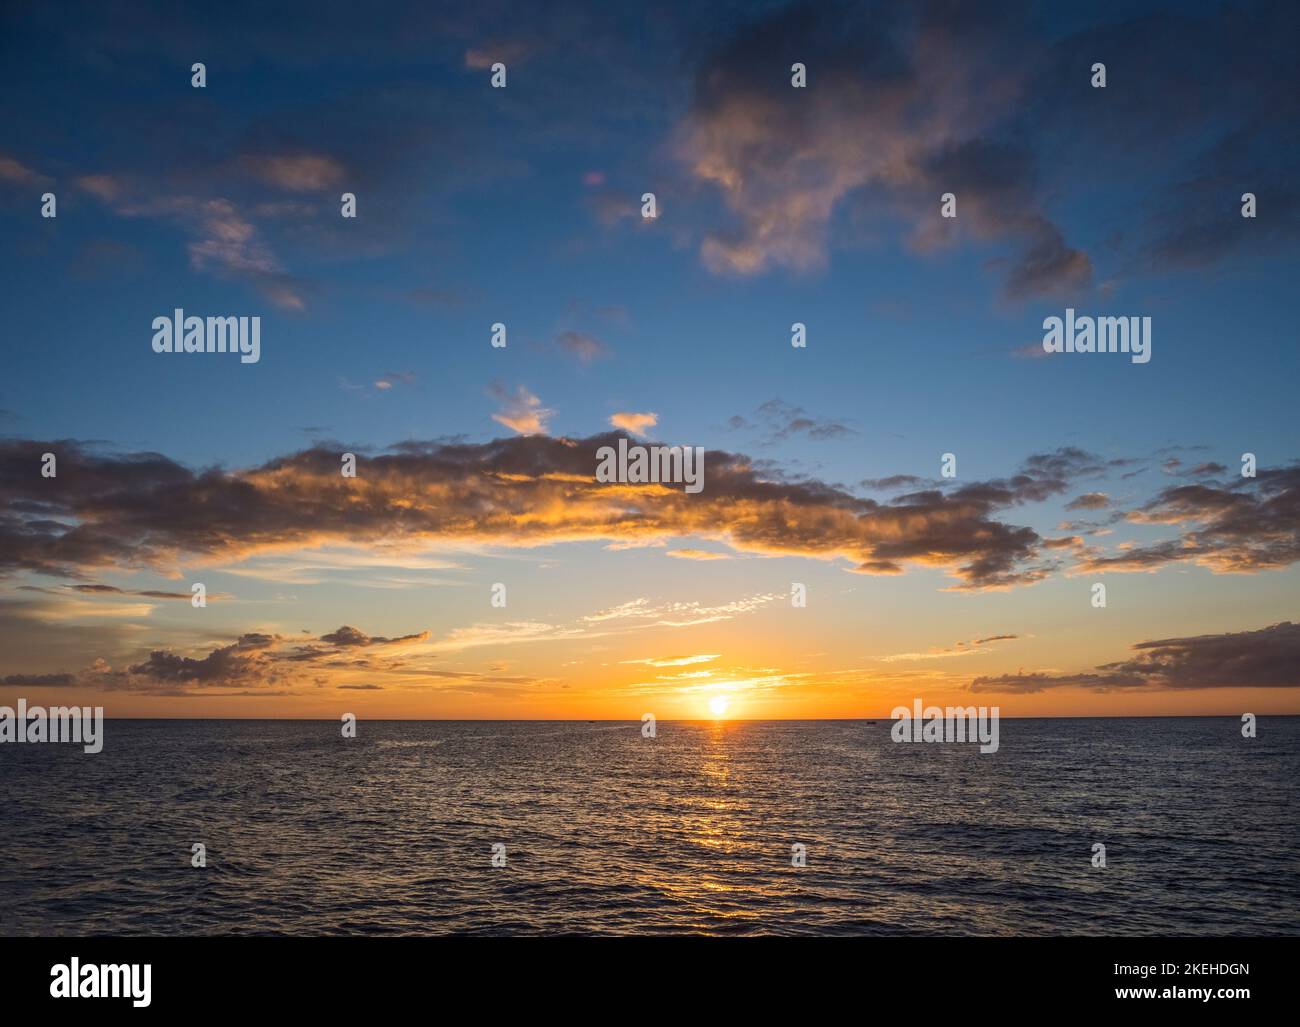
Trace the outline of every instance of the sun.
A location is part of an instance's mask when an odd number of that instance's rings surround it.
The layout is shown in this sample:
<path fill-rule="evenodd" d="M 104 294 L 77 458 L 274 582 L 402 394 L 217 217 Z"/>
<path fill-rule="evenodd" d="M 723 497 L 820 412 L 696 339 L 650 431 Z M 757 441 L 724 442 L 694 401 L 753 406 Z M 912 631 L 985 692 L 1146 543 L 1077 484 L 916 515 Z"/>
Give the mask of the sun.
<path fill-rule="evenodd" d="M 724 696 L 717 696 L 709 700 L 708 706 L 711 713 L 716 719 L 725 716 L 731 700 Z"/>

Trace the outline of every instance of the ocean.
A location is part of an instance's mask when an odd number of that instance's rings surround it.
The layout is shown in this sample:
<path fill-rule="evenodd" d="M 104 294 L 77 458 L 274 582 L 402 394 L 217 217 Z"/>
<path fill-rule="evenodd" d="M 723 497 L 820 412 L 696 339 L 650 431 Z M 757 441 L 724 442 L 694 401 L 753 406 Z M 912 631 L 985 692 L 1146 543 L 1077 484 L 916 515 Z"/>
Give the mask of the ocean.
<path fill-rule="evenodd" d="M 0 935 L 424 935 L 428 934 L 997 935 L 1293 935 L 1300 932 L 1300 717 L 1260 717 L 1256 739 L 1243 739 L 1238 719 L 1002 719 L 1000 750 L 983 756 L 976 745 L 893 743 L 889 721 L 659 722 L 655 739 L 643 738 L 639 722 L 361 721 L 352 740 L 332 721 L 106 720 L 103 752 L 88 756 L 76 745 L 0 744 Z M 205 846 L 206 867 L 191 866 L 194 844 Z M 1105 868 L 1093 865 L 1097 843 L 1105 846 Z"/>

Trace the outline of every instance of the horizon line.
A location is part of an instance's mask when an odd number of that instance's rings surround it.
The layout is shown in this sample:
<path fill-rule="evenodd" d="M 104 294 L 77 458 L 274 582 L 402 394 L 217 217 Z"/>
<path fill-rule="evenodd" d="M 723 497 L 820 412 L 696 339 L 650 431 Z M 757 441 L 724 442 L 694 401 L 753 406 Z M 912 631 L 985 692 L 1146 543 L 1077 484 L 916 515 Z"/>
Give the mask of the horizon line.
<path fill-rule="evenodd" d="M 404 723 L 612 723 L 634 725 L 644 723 L 640 718 L 486 718 L 412 717 L 357 717 L 357 721 Z M 728 723 L 798 723 L 895 721 L 901 719 L 885 715 L 874 717 L 763 718 L 655 718 L 657 723 L 719 724 Z M 1054 716 L 999 716 L 999 720 L 1125 720 L 1148 719 L 1240 719 L 1242 713 L 1213 713 L 1207 714 L 1125 715 L 1118 714 L 1083 716 L 1062 715 Z M 164 717 L 104 717 L 104 721 L 200 721 L 305 722 L 338 723 L 341 718 L 315 717 L 212 717 L 208 716 Z M 1300 717 L 1300 712 L 1253 714 L 1257 717 Z"/>

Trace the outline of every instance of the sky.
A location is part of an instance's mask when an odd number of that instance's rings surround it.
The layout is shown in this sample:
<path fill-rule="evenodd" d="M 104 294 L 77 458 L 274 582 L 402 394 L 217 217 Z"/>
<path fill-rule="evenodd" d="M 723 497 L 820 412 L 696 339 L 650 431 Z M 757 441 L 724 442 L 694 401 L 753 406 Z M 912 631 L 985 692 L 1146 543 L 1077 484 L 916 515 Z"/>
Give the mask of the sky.
<path fill-rule="evenodd" d="M 0 254 L 4 373 L 0 378 L 0 703 L 101 703 L 109 717 L 640 718 L 886 717 L 897 704 L 999 705 L 1005 717 L 1300 713 L 1300 443 L 1294 298 L 1300 227 L 1300 87 L 1292 51 L 1300 17 L 1291 3 L 881 4 L 486 4 L 222 6 L 9 5 L 0 17 Z M 596 481 L 597 450 L 618 441 L 704 448 L 704 488 Z M 153 320 L 179 309 L 197 316 L 261 317 L 261 357 L 153 351 Z M 1077 315 L 1151 318 L 1149 363 L 1122 353 L 1045 353 L 1043 320 Z"/>

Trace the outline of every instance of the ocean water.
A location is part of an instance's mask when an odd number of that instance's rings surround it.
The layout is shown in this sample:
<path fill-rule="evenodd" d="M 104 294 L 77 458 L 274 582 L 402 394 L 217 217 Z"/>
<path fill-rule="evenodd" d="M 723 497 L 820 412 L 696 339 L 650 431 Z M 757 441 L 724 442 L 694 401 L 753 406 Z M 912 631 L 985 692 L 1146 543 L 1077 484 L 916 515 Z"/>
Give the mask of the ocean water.
<path fill-rule="evenodd" d="M 1002 720 L 1000 751 L 982 756 L 975 745 L 893 744 L 888 721 L 659 723 L 657 739 L 643 739 L 638 722 L 361 722 L 354 741 L 330 721 L 107 721 L 103 753 L 91 756 L 70 745 L 0 745 L 0 934 L 662 934 L 1276 935 L 1300 933 L 1300 718 L 1261 718 L 1256 739 L 1243 739 L 1233 718 Z M 207 846 L 207 868 L 189 865 L 194 842 Z M 1091 867 L 1093 843 L 1106 845 L 1106 869 Z M 806 845 L 807 866 L 790 865 L 795 843 Z M 505 844 L 506 867 L 492 867 L 492 845 Z"/>

